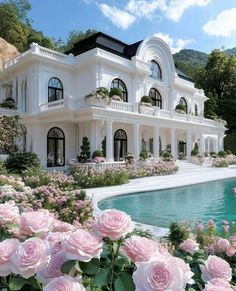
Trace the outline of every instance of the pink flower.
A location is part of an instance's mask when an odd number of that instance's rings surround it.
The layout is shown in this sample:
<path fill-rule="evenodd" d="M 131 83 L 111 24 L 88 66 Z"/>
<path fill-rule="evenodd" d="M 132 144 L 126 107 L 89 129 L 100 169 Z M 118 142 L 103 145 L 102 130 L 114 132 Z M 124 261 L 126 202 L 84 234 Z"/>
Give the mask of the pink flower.
<path fill-rule="evenodd" d="M 67 291 L 65 290 L 72 291 L 85 291 L 85 290 L 84 286 L 80 283 L 80 278 L 73 278 L 67 275 L 65 275 L 60 277 L 52 279 L 43 289 L 43 291 Z"/>
<path fill-rule="evenodd" d="M 63 251 L 67 256 L 70 259 L 78 260 L 86 262 L 90 261 L 93 258 L 100 258 L 100 257 L 102 250 L 103 243 L 101 239 L 85 230 L 81 229 L 80 229 L 75 232 L 71 234 L 63 241 L 62 242 L 62 247 Z"/>
<path fill-rule="evenodd" d="M 20 232 L 24 235 L 30 235 L 40 233 L 45 233 L 51 230 L 53 226 L 53 223 L 54 219 L 48 210 L 43 209 L 39 211 L 33 211 L 22 213 L 20 217 L 18 218 L 18 222 L 20 226 Z"/>
<path fill-rule="evenodd" d="M 100 217 L 97 218 L 95 223 L 95 227 L 102 237 L 107 237 L 111 239 L 112 240 L 117 240 L 123 237 L 134 229 L 134 225 L 129 215 L 122 211 L 114 209 L 110 209 L 103 211 L 103 212 Z"/>
<path fill-rule="evenodd" d="M 16 274 L 20 274 L 22 277 L 27 279 L 32 276 L 37 272 L 41 270 L 47 266 L 49 262 L 50 256 L 50 247 L 48 242 L 44 241 L 39 238 L 30 238 L 25 241 L 18 246 L 15 252 L 11 257 L 12 263 L 11 268 L 12 272 Z"/>
<path fill-rule="evenodd" d="M 217 248 L 220 250 L 218 251 L 225 252 L 230 248 L 230 243 L 227 239 L 219 238 L 219 240 L 217 242 Z"/>
<path fill-rule="evenodd" d="M 43 238 L 49 242 L 51 248 L 51 252 L 54 254 L 60 251 L 61 251 L 61 242 L 71 233 L 67 232 L 50 232 L 43 236 Z"/>
<path fill-rule="evenodd" d="M 226 252 L 227 256 L 231 257 L 235 255 L 236 251 L 235 247 L 230 246 L 227 250 Z"/>
<path fill-rule="evenodd" d="M 142 262 L 137 264 L 137 268 L 133 275 L 133 280 L 137 291 L 163 291 L 167 290 L 176 291 L 185 290 L 186 284 L 186 278 L 183 269 L 176 261 L 172 260 L 173 258 L 160 255 L 153 259 L 146 262 Z"/>
<path fill-rule="evenodd" d="M 232 270 L 227 262 L 219 257 L 210 255 L 205 262 L 205 265 L 200 265 L 201 273 L 202 271 L 202 276 L 201 276 L 203 281 L 206 282 L 212 279 L 217 278 L 221 278 L 230 281 L 232 277 Z"/>
<path fill-rule="evenodd" d="M 54 219 L 53 226 L 53 227 L 52 231 L 55 232 L 62 232 L 75 231 L 76 229 L 76 227 L 68 223 L 61 221 L 57 219 Z"/>
<path fill-rule="evenodd" d="M 1 242 L 0 243 L 0 276 L 8 276 L 11 272 L 10 265 L 11 267 L 11 262 L 10 258 L 11 256 L 15 251 L 20 243 L 19 240 L 15 239 L 7 239 Z"/>
<path fill-rule="evenodd" d="M 230 285 L 229 282 L 221 278 L 215 278 L 207 282 L 206 287 L 205 285 L 204 291 L 233 291 L 233 290 Z"/>
<path fill-rule="evenodd" d="M 147 261 L 153 256 L 154 256 L 159 253 L 158 243 L 155 241 L 148 239 L 144 237 L 135 236 L 131 236 L 133 237 L 126 239 L 124 246 L 121 248 L 121 252 L 128 256 L 132 261 L 136 262 L 140 262 Z"/>
<path fill-rule="evenodd" d="M 179 247 L 184 251 L 190 253 L 192 256 L 199 248 L 199 244 L 197 242 L 190 238 L 187 239 L 183 242 L 181 243 Z"/>
<path fill-rule="evenodd" d="M 41 271 L 37 273 L 37 277 L 40 282 L 44 284 L 46 284 L 50 282 L 53 278 L 59 277 L 63 275 L 61 271 L 61 267 L 63 264 L 63 263 L 67 261 L 67 259 L 66 255 L 61 253 L 57 253 L 57 254 L 52 255 L 48 266 Z"/>
<path fill-rule="evenodd" d="M 15 202 L 14 201 L 10 201 L 8 202 L 3 203 L 5 204 L 0 204 L 0 225 L 3 225 L 9 223 L 15 222 L 15 220 L 19 215 L 19 210 L 17 206 L 15 206 Z"/>

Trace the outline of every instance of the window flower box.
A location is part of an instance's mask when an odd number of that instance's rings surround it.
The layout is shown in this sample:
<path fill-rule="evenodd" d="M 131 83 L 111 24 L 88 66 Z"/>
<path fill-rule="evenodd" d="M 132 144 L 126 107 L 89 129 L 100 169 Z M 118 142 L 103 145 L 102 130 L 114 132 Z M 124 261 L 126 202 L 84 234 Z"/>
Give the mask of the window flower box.
<path fill-rule="evenodd" d="M 140 114 L 153 115 L 154 109 L 152 105 L 150 103 L 140 102 L 138 108 Z"/>
<path fill-rule="evenodd" d="M 91 105 L 92 106 L 101 107 L 105 108 L 110 104 L 111 100 L 108 96 L 101 95 L 97 93 L 92 93 L 85 96 L 85 101 Z"/>

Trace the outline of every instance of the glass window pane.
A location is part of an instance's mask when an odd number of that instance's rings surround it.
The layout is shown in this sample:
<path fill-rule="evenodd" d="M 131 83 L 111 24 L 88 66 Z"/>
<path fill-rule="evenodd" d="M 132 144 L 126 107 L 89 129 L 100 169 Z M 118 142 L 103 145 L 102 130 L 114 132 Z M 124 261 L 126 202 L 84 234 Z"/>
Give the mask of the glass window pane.
<path fill-rule="evenodd" d="M 56 164 L 59 166 L 63 166 L 64 164 L 64 141 L 62 140 L 57 140 L 57 149 L 56 158 L 57 156 Z"/>

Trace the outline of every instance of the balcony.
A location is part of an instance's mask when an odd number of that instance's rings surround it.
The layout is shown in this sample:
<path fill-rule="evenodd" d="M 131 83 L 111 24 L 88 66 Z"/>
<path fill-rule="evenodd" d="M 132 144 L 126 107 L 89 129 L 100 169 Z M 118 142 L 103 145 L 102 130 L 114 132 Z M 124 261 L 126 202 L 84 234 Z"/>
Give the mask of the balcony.
<path fill-rule="evenodd" d="M 58 100 L 51 102 L 46 103 L 39 105 L 39 110 L 40 112 L 51 111 L 63 109 L 74 110 L 78 109 L 78 100 L 74 98 L 68 97 L 66 97 L 66 98 Z"/>

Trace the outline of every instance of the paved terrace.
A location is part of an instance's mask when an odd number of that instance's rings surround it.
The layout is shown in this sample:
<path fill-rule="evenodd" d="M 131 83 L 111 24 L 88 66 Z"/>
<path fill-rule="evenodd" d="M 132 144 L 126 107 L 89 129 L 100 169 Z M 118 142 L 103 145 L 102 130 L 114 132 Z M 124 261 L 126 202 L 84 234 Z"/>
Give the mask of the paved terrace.
<path fill-rule="evenodd" d="M 93 197 L 94 209 L 95 215 L 99 213 L 98 202 L 106 198 L 121 195 L 140 192 L 158 190 L 178 187 L 196 184 L 206 182 L 236 177 L 236 165 L 232 166 L 228 168 L 215 168 L 207 166 L 200 166 L 192 164 L 186 161 L 178 161 L 177 164 L 179 166 L 179 170 L 176 174 L 164 176 L 157 176 L 141 178 L 130 180 L 129 184 L 125 184 L 118 186 L 106 187 L 98 188 L 94 188 L 86 190 L 87 194 Z M 152 226 L 146 225 L 142 225 L 143 229 L 148 229 L 155 233 L 158 236 L 162 236 L 167 233 L 168 229 L 164 228 L 160 228 Z"/>

